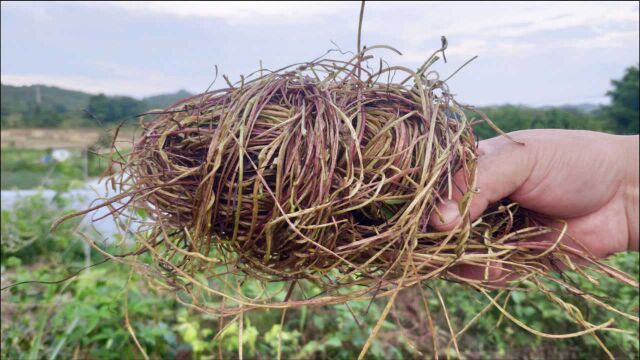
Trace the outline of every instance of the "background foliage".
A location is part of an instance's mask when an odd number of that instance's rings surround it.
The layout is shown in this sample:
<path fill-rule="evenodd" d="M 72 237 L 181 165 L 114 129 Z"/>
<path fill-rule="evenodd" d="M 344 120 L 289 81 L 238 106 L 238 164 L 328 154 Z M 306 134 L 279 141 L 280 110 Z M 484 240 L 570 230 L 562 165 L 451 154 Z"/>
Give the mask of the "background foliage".
<path fill-rule="evenodd" d="M 238 322 L 225 323 L 220 332 L 220 319 L 190 310 L 178 304 L 170 294 L 158 292 L 124 266 L 108 262 L 85 271 L 68 281 L 53 285 L 27 284 L 2 291 L 1 359 L 114 359 L 141 358 L 124 323 L 125 296 L 131 326 L 144 349 L 153 358 L 201 359 L 236 358 L 238 351 Z M 38 195 L 25 197 L 10 209 L 2 209 L 1 270 L 2 285 L 31 280 L 51 281 L 68 277 L 89 262 L 96 263 L 103 259 L 98 253 L 85 254 L 81 240 L 74 231 L 76 223 L 67 223 L 55 233 L 47 231 L 51 222 L 69 209 L 69 200 L 63 195 L 77 177 L 78 163 L 73 161 L 54 170 L 39 163 L 42 152 L 2 149 L 3 179 L 10 172 L 50 173 L 59 192 L 53 197 Z M 386 303 L 385 298 L 372 301 L 353 301 L 346 305 L 288 310 L 280 327 L 281 311 L 249 312 L 244 317 L 243 351 L 247 358 L 268 359 L 276 357 L 280 337 L 282 358 L 350 359 L 356 357 Z M 509 106 L 484 109 L 504 131 L 532 128 L 563 128 L 596 130 L 617 133 L 638 133 L 638 69 L 636 65 L 628 69 L 623 78 L 612 82 L 611 105 L 593 111 L 565 108 L 537 109 Z M 530 358 L 592 359 L 605 357 L 592 336 L 552 341 L 530 335 L 492 308 L 460 339 L 459 346 L 464 357 L 471 359 Z M 422 357 L 434 353 L 424 308 L 415 289 L 402 291 L 368 354 L 373 359 Z M 449 331 L 434 290 L 441 290 L 454 329 L 459 330 L 486 306 L 487 300 L 480 294 L 456 284 L 434 281 L 423 285 L 439 336 L 438 353 L 442 356 L 455 354 L 447 342 Z M 553 333 L 576 331 L 578 327 L 570 322 L 562 310 L 548 302 L 544 294 L 517 290 L 510 297 L 507 309 L 532 328 Z M 639 358 L 638 324 L 620 316 L 613 316 L 574 298 L 571 302 L 584 310 L 589 322 L 600 323 L 613 317 L 617 327 L 628 331 L 624 333 L 599 333 L 601 340 L 620 358 Z M 623 311 L 638 315 L 639 291 L 606 278 L 596 286 L 569 272 L 562 275 L 572 278 L 580 288 Z M 96 113 L 113 111 L 120 116 L 136 106 L 133 101 L 117 98 L 88 96 L 81 102 L 55 100 L 65 106 L 64 119 L 88 104 Z M 614 255 L 608 262 L 638 278 L 639 253 Z M 18 98 L 6 101 L 12 106 L 5 109 L 5 89 L 3 85 L 2 124 L 17 113 L 26 118 L 30 108 Z M 481 138 L 493 137 L 493 132 L 479 125 L 477 132 Z M 92 176 L 100 172 L 100 161 L 90 165 Z M 39 110 L 54 113 L 62 108 L 47 105 Z M 526 289 L 532 285 L 525 282 L 520 285 Z"/>
<path fill-rule="evenodd" d="M 26 284 L 2 292 L 2 349 L 0 354 L 3 359 L 75 358 L 104 359 L 139 358 L 139 353 L 124 325 L 124 298 L 128 295 L 128 314 L 137 338 L 152 358 L 218 358 L 236 358 L 238 351 L 238 322 L 231 322 L 221 333 L 219 318 L 190 310 L 177 303 L 171 295 L 148 287 L 146 281 L 134 275 L 129 284 L 130 270 L 121 265 L 108 262 L 83 272 L 73 279 L 58 285 Z M 282 358 L 305 359 L 311 358 L 350 359 L 357 356 L 386 303 L 385 298 L 372 302 L 355 300 L 344 306 L 288 309 L 280 336 L 281 310 L 248 312 L 244 317 L 243 348 L 246 358 L 272 359 L 277 355 L 278 335 L 282 340 Z M 82 250 L 82 242 L 73 232 L 74 224 L 68 224 L 54 234 L 47 231 L 51 220 L 64 212 L 64 202 L 60 197 L 49 200 L 37 195 L 24 199 L 11 213 L 2 210 L 2 283 L 34 280 L 55 281 L 66 277 L 83 267 L 87 260 Z M 602 358 L 604 354 L 592 337 L 552 341 L 533 336 L 501 316 L 497 310 L 491 309 L 459 341 L 461 352 L 468 358 L 566 358 L 585 359 Z M 415 358 L 419 353 L 432 354 L 431 336 L 419 295 L 415 289 L 402 291 L 369 354 L 369 359 Z M 447 351 L 448 328 L 433 288 L 441 290 L 454 329 L 459 330 L 488 304 L 481 294 L 456 284 L 434 281 L 424 287 L 440 341 L 439 355 L 455 355 L 451 346 Z M 512 292 L 508 310 L 532 328 L 552 333 L 577 331 L 579 327 L 569 321 L 563 310 L 553 305 L 540 292 Z M 605 278 L 597 287 L 568 272 L 578 286 L 623 311 L 638 315 L 638 290 Z M 629 333 L 604 333 L 599 335 L 612 352 L 622 358 L 633 358 L 639 351 L 637 323 L 620 316 L 614 316 L 617 326 Z M 618 254 L 607 262 L 638 278 L 638 253 Z M 572 302 L 584 310 L 591 322 L 602 323 L 612 316 L 593 306 L 588 306 L 576 298 Z M 15 238 L 32 240 L 25 247 L 5 246 L 7 239 Z M 94 252 L 89 259 L 94 264 L 103 258 Z M 522 286 L 531 287 L 526 281 Z"/>
<path fill-rule="evenodd" d="M 97 126 L 104 125 L 97 122 L 88 115 L 85 110 L 96 116 L 101 122 L 108 123 L 118 121 L 123 119 L 151 109 L 164 108 L 176 101 L 191 94 L 183 90 L 174 93 L 147 97 L 140 100 L 125 96 L 107 96 L 103 94 L 94 95 L 82 92 L 41 85 L 23 86 L 3 85 L 1 87 L 2 94 L 1 99 L 0 124 L 3 128 L 23 128 L 36 127 L 41 128 L 60 127 Z"/>

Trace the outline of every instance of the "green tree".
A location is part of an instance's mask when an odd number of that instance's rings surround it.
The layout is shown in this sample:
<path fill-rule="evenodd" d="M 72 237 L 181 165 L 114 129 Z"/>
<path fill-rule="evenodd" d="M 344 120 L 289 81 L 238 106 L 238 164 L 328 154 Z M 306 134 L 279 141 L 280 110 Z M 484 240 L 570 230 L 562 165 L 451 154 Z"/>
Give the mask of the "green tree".
<path fill-rule="evenodd" d="M 640 98 L 640 91 L 639 70 L 638 66 L 633 66 L 626 69 L 624 76 L 619 80 L 612 80 L 613 89 L 606 93 L 611 99 L 611 104 L 604 109 L 605 113 L 612 123 L 617 133 L 632 134 L 637 134 L 639 130 L 640 114 L 639 116 Z"/>
<path fill-rule="evenodd" d="M 89 112 L 101 121 L 110 122 L 118 121 L 145 111 L 147 107 L 144 102 L 128 97 L 123 96 L 117 97 L 108 97 L 103 94 L 98 94 L 100 95 L 93 96 L 89 99 L 88 110 Z"/>
<path fill-rule="evenodd" d="M 549 108 L 534 108 L 522 106 L 506 105 L 495 107 L 489 107 L 482 109 L 495 124 L 504 131 L 508 132 L 525 129 L 545 128 L 568 129 L 582 129 L 598 131 L 604 131 L 611 130 L 607 125 L 606 121 L 595 113 L 580 110 L 576 108 L 567 107 Z M 476 134 L 481 139 L 486 139 L 497 135 L 495 131 L 485 124 L 482 124 L 475 127 Z M 468 115 L 472 117 L 478 117 L 470 112 Z"/>

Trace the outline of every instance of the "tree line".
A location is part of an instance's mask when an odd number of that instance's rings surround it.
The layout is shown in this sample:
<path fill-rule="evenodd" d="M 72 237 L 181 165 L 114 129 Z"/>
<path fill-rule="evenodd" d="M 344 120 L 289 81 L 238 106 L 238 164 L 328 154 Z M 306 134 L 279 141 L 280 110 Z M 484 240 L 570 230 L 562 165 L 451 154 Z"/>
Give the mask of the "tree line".
<path fill-rule="evenodd" d="M 0 121 L 2 128 L 52 128 L 61 127 L 66 128 L 99 126 L 120 121 L 152 109 L 165 108 L 180 99 L 192 95 L 184 90 L 173 93 L 147 97 L 141 100 L 125 96 L 108 96 L 103 94 L 93 95 L 81 92 L 40 85 L 25 86 L 19 87 L 2 84 Z"/>
<path fill-rule="evenodd" d="M 563 107 L 545 108 L 534 108 L 509 105 L 494 107 L 488 107 L 483 109 L 492 121 L 506 132 L 522 129 L 539 128 L 585 129 L 624 134 L 637 134 L 639 130 L 639 74 L 638 65 L 627 68 L 622 79 L 611 80 L 612 88 L 607 94 L 611 100 L 609 105 L 599 107 L 594 111 L 585 111 L 578 108 Z M 22 127 L 67 127 L 98 126 L 121 121 L 153 108 L 162 108 L 190 94 L 184 91 L 139 100 L 124 96 L 108 96 L 101 94 L 89 97 L 83 109 L 79 109 L 78 93 L 71 92 L 59 89 L 56 93 L 49 89 L 50 97 L 56 96 L 61 100 L 52 102 L 22 101 L 18 93 L 15 98 L 5 97 L 6 88 L 3 84 L 1 120 L 1 128 Z M 480 125 L 475 128 L 479 138 L 495 137 L 495 132 L 486 125 Z"/>

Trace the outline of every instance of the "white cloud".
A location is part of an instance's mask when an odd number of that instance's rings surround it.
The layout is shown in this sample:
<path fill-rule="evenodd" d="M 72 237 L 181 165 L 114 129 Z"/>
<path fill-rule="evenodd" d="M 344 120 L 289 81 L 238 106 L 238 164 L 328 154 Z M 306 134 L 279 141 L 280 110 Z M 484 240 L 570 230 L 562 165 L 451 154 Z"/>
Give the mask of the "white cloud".
<path fill-rule="evenodd" d="M 49 21 L 53 19 L 48 13 L 47 10 L 35 2 L 23 1 L 2 1 L 0 5 L 3 11 L 8 8 L 17 9 L 28 14 L 37 21 L 42 22 Z"/>
<path fill-rule="evenodd" d="M 578 67 L 601 75 L 597 84 L 591 80 L 582 83 L 584 88 L 597 89 L 586 96 L 603 92 L 611 78 L 621 75 L 615 69 L 638 62 L 638 2 L 597 2 L 575 3 L 508 2 L 504 3 L 445 2 L 412 3 L 394 2 L 366 2 L 363 39 L 366 45 L 377 43 L 389 44 L 403 52 L 404 56 L 398 57 L 382 51 L 374 53 L 392 62 L 411 67 L 417 67 L 440 46 L 440 35 L 446 35 L 449 40 L 447 57 L 450 63 L 441 70 L 445 74 L 476 54 L 481 57 L 478 62 L 491 65 L 494 69 L 482 68 L 500 88 L 513 82 L 509 77 L 516 73 L 528 78 L 527 88 L 518 94 L 515 84 L 507 94 L 515 99 L 533 97 L 538 90 L 542 102 L 555 101 L 555 97 L 546 98 L 549 86 L 554 81 L 572 82 L 577 75 L 569 71 Z M 187 22 L 191 24 L 213 23 L 235 41 L 219 45 L 211 59 L 224 59 L 228 64 L 220 71 L 235 77 L 248 62 L 238 65 L 233 60 L 243 56 L 249 48 L 257 48 L 261 52 L 279 48 L 281 39 L 269 34 L 295 38 L 314 33 L 304 44 L 289 42 L 286 49 L 287 59 L 296 59 L 302 50 L 317 48 L 320 54 L 333 39 L 346 49 L 354 48 L 359 3 L 275 2 L 84 2 L 82 11 L 70 11 L 64 16 L 54 11 L 55 7 L 74 10 L 75 4 L 3 3 L 3 66 L 2 82 L 16 84 L 43 83 L 87 91 L 141 96 L 171 91 L 189 86 L 191 91 L 202 91 L 213 76 L 201 63 L 190 65 L 189 57 L 199 55 L 191 53 L 177 66 L 173 54 L 168 54 L 165 62 L 156 61 L 145 64 L 122 56 L 120 47 L 114 45 L 122 34 L 111 32 L 91 46 L 110 46 L 114 55 L 107 54 L 83 68 L 84 75 L 77 75 L 70 66 L 62 70 L 52 67 L 70 62 L 66 54 L 51 54 L 59 60 L 50 66 L 30 67 L 33 61 L 27 61 L 20 67 L 20 57 L 8 53 L 21 54 L 22 49 L 15 45 L 11 48 L 4 41 L 11 36 L 4 21 L 13 8 L 24 24 L 40 20 L 69 21 L 69 28 L 73 28 L 77 14 L 91 18 L 107 10 L 122 18 L 124 23 L 146 23 L 144 17 L 161 17 L 160 21 L 177 18 L 175 32 L 186 38 L 192 35 L 193 27 L 181 27 Z M 537 66 L 536 60 L 541 58 L 566 59 L 552 75 Z M 484 87 L 478 91 L 471 82 L 457 86 L 468 93 L 475 91 L 479 99 L 491 99 Z M 262 44 L 256 44 L 254 38 L 241 33 L 249 27 L 260 30 Z M 139 46 L 145 48 L 144 37 L 136 33 L 128 35 L 140 40 Z M 59 32 L 52 37 L 52 42 L 66 41 Z M 567 90 L 560 89 L 557 102 L 564 101 Z M 177 76 L 189 66 L 189 77 Z M 258 59 L 257 50 L 248 57 Z M 318 18 L 326 25 L 318 27 Z M 576 90 L 585 99 L 585 91 Z M 575 71 L 582 76 L 586 71 Z"/>
<path fill-rule="evenodd" d="M 452 55 L 474 55 L 489 51 L 493 54 L 510 56 L 525 55 L 535 48 L 551 48 L 557 45 L 557 41 L 550 41 L 540 46 L 523 41 L 523 37 L 542 32 L 556 32 L 569 29 L 584 28 L 567 46 L 581 48 L 596 47 L 594 48 L 620 47 L 622 42 L 638 40 L 638 32 L 628 32 L 629 27 L 638 28 L 639 9 L 637 2 L 510 2 L 506 3 L 448 2 L 430 2 L 424 3 L 384 1 L 367 3 L 365 9 L 364 38 L 374 37 L 392 40 L 397 47 L 409 54 L 414 53 L 421 54 L 425 41 L 431 42 L 443 35 L 449 38 L 451 46 L 448 52 Z M 359 2 L 310 2 L 256 1 L 238 2 L 151 1 L 147 2 L 125 1 L 87 2 L 74 3 L 89 7 L 107 7 L 123 10 L 139 16 L 155 14 L 183 17 L 212 17 L 233 25 L 260 24 L 265 26 L 265 32 L 269 27 L 296 24 L 304 25 L 314 18 L 329 18 L 342 23 L 346 21 L 356 29 Z M 33 3 L 11 3 L 11 6 L 22 8 L 38 18 L 44 19 L 48 17 L 45 8 Z"/>
<path fill-rule="evenodd" d="M 488 51 L 497 55 L 525 55 L 535 48 L 544 50 L 559 46 L 559 40 L 553 40 L 538 44 L 533 44 L 528 36 L 544 32 L 576 31 L 569 35 L 583 47 L 618 47 L 621 41 L 638 42 L 638 33 L 628 29 L 637 29 L 639 13 L 637 2 L 536 2 L 476 3 L 418 3 L 393 5 L 375 2 L 370 4 L 369 9 L 370 18 L 365 17 L 365 31 L 398 40 L 396 45 L 408 52 L 415 51 L 427 41 L 437 46 L 437 39 L 442 35 L 447 36 L 450 42 L 449 54 L 473 55 Z M 596 41 L 590 40 L 594 36 L 603 39 Z M 624 32 L 624 35 L 609 35 L 617 32 Z M 608 44 L 607 39 L 615 40 Z M 380 16 L 384 12 L 389 16 Z"/>
<path fill-rule="evenodd" d="M 357 9 L 359 5 L 355 3 L 335 2 L 328 3 L 314 2 L 284 2 L 270 1 L 250 2 L 240 1 L 236 2 L 230 1 L 203 2 L 185 1 L 150 1 L 146 2 L 130 1 L 123 2 L 119 1 L 109 1 L 105 2 L 81 2 L 87 6 L 108 6 L 134 12 L 138 14 L 152 12 L 152 13 L 187 17 L 210 17 L 223 19 L 233 24 L 248 22 L 276 21 L 299 22 L 305 21 L 315 16 L 328 16 L 349 9 Z"/>
<path fill-rule="evenodd" d="M 391 32 L 399 29 L 411 30 L 413 36 L 423 39 L 434 32 L 425 30 L 434 30 L 447 35 L 477 35 L 511 37 L 522 36 L 541 31 L 550 31 L 580 26 L 587 26 L 597 28 L 614 23 L 638 24 L 638 5 L 634 2 L 510 2 L 505 4 L 468 2 L 427 2 L 423 3 L 409 2 L 382 1 L 366 3 L 365 12 L 365 25 L 367 29 Z M 138 14 L 151 13 L 188 17 L 211 17 L 224 19 L 233 22 L 291 21 L 302 23 L 313 17 L 337 15 L 352 16 L 355 27 L 356 23 L 360 2 L 332 2 L 254 1 L 236 2 L 230 1 L 208 2 L 180 1 L 150 1 L 146 2 L 132 1 L 123 2 L 113 1 L 104 2 L 80 2 L 86 6 L 108 6 L 134 12 Z M 399 18 L 405 21 L 397 21 L 390 25 L 389 19 Z M 402 35 L 410 35 L 405 30 Z"/>
<path fill-rule="evenodd" d="M 450 43 L 445 53 L 448 59 L 455 59 L 454 62 L 458 63 L 477 55 L 482 56 L 490 55 L 494 57 L 510 57 L 525 56 L 533 51 L 538 47 L 534 44 L 527 43 L 509 42 L 493 43 L 484 39 L 475 38 L 473 39 L 468 39 L 458 43 Z M 404 63 L 410 64 L 423 63 L 433 52 L 433 50 L 425 51 L 410 50 L 403 53 L 403 56 L 397 59 Z"/>
<path fill-rule="evenodd" d="M 601 31 L 612 24 L 621 25 L 638 25 L 638 7 L 636 3 L 602 2 L 555 2 L 552 7 L 550 3 L 521 3 L 515 4 L 508 13 L 485 19 L 475 26 L 475 29 L 468 29 L 474 31 L 484 30 L 486 36 L 519 37 L 542 31 L 556 31 L 578 27 L 586 27 Z"/>
<path fill-rule="evenodd" d="M 636 30 L 637 31 L 615 32 L 604 33 L 594 37 L 581 39 L 567 43 L 568 46 L 578 48 L 585 49 L 608 48 L 620 48 L 628 45 L 633 42 L 637 43 L 640 36 L 640 32 Z"/>

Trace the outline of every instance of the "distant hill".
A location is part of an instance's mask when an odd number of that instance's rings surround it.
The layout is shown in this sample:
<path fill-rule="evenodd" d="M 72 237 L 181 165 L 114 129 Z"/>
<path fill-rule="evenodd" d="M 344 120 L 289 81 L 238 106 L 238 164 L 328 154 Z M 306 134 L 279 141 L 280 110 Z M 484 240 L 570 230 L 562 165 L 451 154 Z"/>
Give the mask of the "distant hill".
<path fill-rule="evenodd" d="M 101 120 L 112 121 L 152 109 L 165 108 L 183 98 L 190 96 L 189 92 L 182 90 L 175 93 L 155 95 L 140 100 L 124 96 L 113 96 L 97 95 L 78 91 L 68 90 L 52 86 L 39 85 L 23 86 L 15 86 L 2 84 L 0 100 L 1 104 L 0 123 L 3 128 L 38 127 L 63 127 L 96 126 L 95 120 L 89 119 L 83 110 L 88 109 Z M 103 110 L 99 113 L 96 109 Z"/>
<path fill-rule="evenodd" d="M 70 111 L 82 111 L 88 106 L 90 97 L 95 95 L 79 91 L 68 90 L 57 87 L 41 85 L 21 86 L 15 86 L 2 84 L 0 98 L 3 110 L 7 109 L 10 111 L 26 111 L 31 104 L 39 103 L 42 110 L 49 111 L 63 112 Z M 191 93 L 185 90 L 180 90 L 174 93 L 156 95 L 143 98 L 142 101 L 150 108 L 164 108 L 169 106 L 179 100 L 192 95 Z"/>
<path fill-rule="evenodd" d="M 179 90 L 178 92 L 170 94 L 165 94 L 147 97 L 146 96 L 143 100 L 149 107 L 154 109 L 159 108 L 165 108 L 182 99 L 192 95 L 191 93 L 185 90 Z"/>
<path fill-rule="evenodd" d="M 0 101 L 3 113 L 7 112 L 22 112 L 26 111 L 34 105 L 39 104 L 40 108 L 45 111 L 53 111 L 59 113 L 63 113 L 69 111 L 79 111 L 86 107 L 92 94 L 76 91 L 68 90 L 56 87 L 40 85 L 22 86 L 14 86 L 1 84 L 1 92 Z"/>

